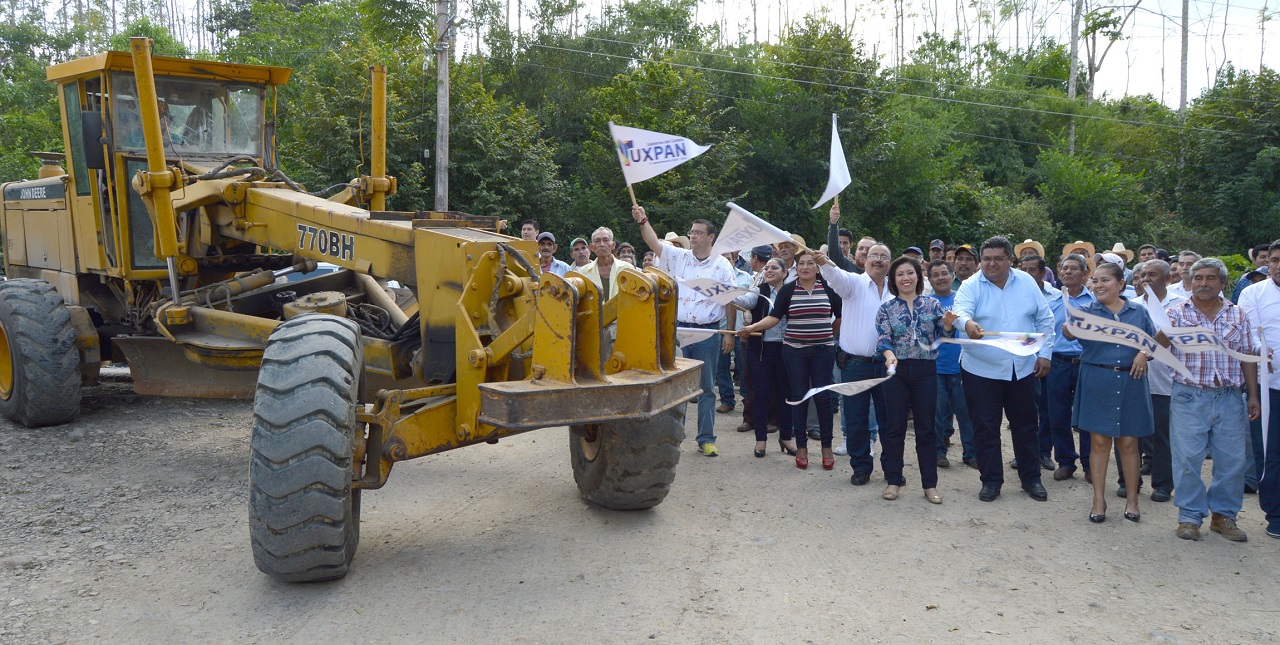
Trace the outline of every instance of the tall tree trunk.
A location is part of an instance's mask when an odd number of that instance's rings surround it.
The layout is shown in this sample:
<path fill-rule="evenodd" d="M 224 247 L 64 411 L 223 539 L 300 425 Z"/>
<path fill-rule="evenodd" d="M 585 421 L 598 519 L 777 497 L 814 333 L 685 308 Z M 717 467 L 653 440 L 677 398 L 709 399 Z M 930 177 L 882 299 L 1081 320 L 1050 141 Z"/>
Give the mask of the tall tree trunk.
<path fill-rule="evenodd" d="M 1083 0 L 1074 0 L 1072 12 L 1070 50 L 1069 76 L 1067 94 L 1073 116 L 1070 117 L 1068 125 L 1068 154 L 1073 156 L 1075 147 L 1076 125 L 1074 115 L 1079 66 L 1079 31 L 1083 8 Z"/>

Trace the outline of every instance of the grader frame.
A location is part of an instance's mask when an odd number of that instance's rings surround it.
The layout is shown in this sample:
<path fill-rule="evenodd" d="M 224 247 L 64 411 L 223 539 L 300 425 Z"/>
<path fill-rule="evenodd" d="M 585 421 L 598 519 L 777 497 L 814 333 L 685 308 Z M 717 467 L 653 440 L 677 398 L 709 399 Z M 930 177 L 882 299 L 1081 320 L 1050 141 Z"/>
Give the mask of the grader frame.
<path fill-rule="evenodd" d="M 113 52 L 52 66 L 47 77 L 58 84 L 69 170 L 3 186 L 6 283 L 0 284 L 0 412 L 30 426 L 68 422 L 78 412 L 79 386 L 94 383 L 103 360 L 128 360 L 138 392 L 177 396 L 255 396 L 250 476 L 250 535 L 258 568 L 281 580 L 312 581 L 345 576 L 358 542 L 359 492 L 384 486 L 395 463 L 550 426 L 568 426 L 575 478 L 585 498 L 612 508 L 645 509 L 663 501 L 674 476 L 686 402 L 699 395 L 698 364 L 675 353 L 676 284 L 662 271 L 628 269 L 620 276 L 618 292 L 605 303 L 592 281 L 572 272 L 563 278 L 537 271 L 534 245 L 498 233 L 497 218 L 454 213 L 386 211 L 397 181 L 385 172 L 385 69 L 373 68 L 371 170 L 329 198 L 312 195 L 277 170 L 265 95 L 289 78 L 287 69 L 151 56 L 149 40 L 133 38 L 130 53 Z M 333 274 L 284 283 L 281 276 L 311 271 L 319 260 L 341 268 Z M 384 287 L 393 279 L 417 301 L 400 307 Z M 616 342 L 604 332 L 616 323 Z"/>

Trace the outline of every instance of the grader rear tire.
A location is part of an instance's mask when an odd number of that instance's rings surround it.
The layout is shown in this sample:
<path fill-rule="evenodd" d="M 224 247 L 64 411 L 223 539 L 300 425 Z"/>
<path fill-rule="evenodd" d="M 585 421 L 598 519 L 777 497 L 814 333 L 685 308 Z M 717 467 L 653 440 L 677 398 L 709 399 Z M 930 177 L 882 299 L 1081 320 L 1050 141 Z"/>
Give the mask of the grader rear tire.
<path fill-rule="evenodd" d="M 56 425 L 69 422 L 79 415 L 81 395 L 80 357 L 76 344 L 76 333 L 64 301 L 53 286 L 44 281 L 28 279 L 17 279 L 0 282 L 0 414 L 27 427 Z"/>
<path fill-rule="evenodd" d="M 352 488 L 356 405 L 363 366 L 363 355 L 358 326 L 344 318 L 316 314 L 297 317 L 282 324 L 272 333 L 265 350 L 255 395 L 250 472 L 250 535 L 255 562 L 260 571 L 286 582 L 309 582 L 342 578 L 347 572 L 359 542 L 359 490 Z"/>
<path fill-rule="evenodd" d="M 612 510 L 635 510 L 648 509 L 661 503 L 669 492 L 680 456 L 679 445 L 684 437 L 684 405 L 647 419 L 570 427 L 570 450 L 574 477 L 582 496 L 590 502 Z"/>

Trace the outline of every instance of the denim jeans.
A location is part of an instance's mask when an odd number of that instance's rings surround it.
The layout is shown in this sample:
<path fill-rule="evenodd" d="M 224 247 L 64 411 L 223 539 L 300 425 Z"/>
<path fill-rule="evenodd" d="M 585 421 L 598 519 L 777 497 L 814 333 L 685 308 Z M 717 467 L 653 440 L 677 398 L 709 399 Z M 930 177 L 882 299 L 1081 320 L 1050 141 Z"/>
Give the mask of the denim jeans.
<path fill-rule="evenodd" d="M 734 384 L 734 372 L 742 373 L 742 347 L 740 339 L 735 338 L 732 353 L 728 355 L 722 353 L 718 360 L 716 378 L 716 384 L 719 394 L 720 402 L 731 407 L 735 407 Z M 745 379 L 742 379 L 739 393 L 745 400 Z"/>
<path fill-rule="evenodd" d="M 886 407 L 881 386 L 853 396 L 841 395 L 843 408 L 842 425 L 846 439 L 846 447 L 852 468 L 855 473 L 872 473 L 874 466 L 871 455 L 870 408 L 873 401 L 876 420 L 881 427 L 887 426 Z M 855 359 L 851 357 L 841 370 L 842 382 L 856 381 L 884 377 L 887 371 L 882 360 L 870 362 Z"/>
<path fill-rule="evenodd" d="M 831 385 L 832 369 L 835 358 L 834 346 L 828 345 L 794 347 L 784 345 L 782 349 L 783 362 L 786 367 L 791 390 L 790 401 L 800 400 L 809 389 Z M 811 398 L 816 406 L 822 448 L 828 448 L 832 446 L 834 404 L 832 399 L 833 395 L 830 391 L 820 393 Z M 794 433 L 798 448 L 807 448 L 807 427 L 808 407 L 806 402 L 793 407 L 792 412 Z"/>
<path fill-rule="evenodd" d="M 1078 458 L 1086 474 L 1090 472 L 1091 436 L 1087 431 L 1078 432 L 1079 450 L 1076 449 L 1077 433 L 1073 432 L 1071 422 L 1079 371 L 1079 365 L 1068 358 L 1055 355 L 1051 360 L 1051 368 L 1047 379 L 1049 392 L 1048 405 L 1050 420 L 1050 431 L 1056 461 L 1059 467 L 1075 469 Z"/>
<path fill-rule="evenodd" d="M 715 413 L 716 404 L 715 400 L 714 381 L 718 360 L 721 353 L 721 336 L 717 334 L 705 339 L 682 347 L 683 357 L 702 361 L 700 384 L 702 391 L 697 404 L 697 429 L 696 442 L 700 446 L 706 443 L 714 443 L 716 438 L 714 432 Z"/>
<path fill-rule="evenodd" d="M 1174 501 L 1179 510 L 1178 521 L 1199 525 L 1211 512 L 1235 519 L 1242 505 L 1248 426 L 1244 396 L 1239 388 L 1226 387 L 1213 389 L 1194 387 L 1175 382 L 1172 391 L 1170 413 L 1170 433 L 1174 486 Z M 1207 489 L 1200 476 L 1207 449 L 1212 453 L 1212 479 Z"/>
<path fill-rule="evenodd" d="M 963 390 L 962 378 L 960 374 L 937 374 L 937 401 L 935 419 L 937 457 L 945 457 L 947 453 L 946 438 L 952 431 L 951 419 L 953 414 L 959 429 L 963 460 L 974 459 L 976 455 L 973 442 L 973 428 Z"/>
<path fill-rule="evenodd" d="M 1257 490 L 1262 472 L 1264 459 L 1262 441 L 1262 435 L 1261 418 L 1249 421 L 1249 431 L 1248 436 L 1250 449 L 1247 453 L 1246 467 L 1244 476 L 1246 485 L 1251 488 Z"/>
<path fill-rule="evenodd" d="M 881 466 L 888 485 L 903 486 L 906 482 L 903 472 L 908 409 L 913 412 L 915 451 L 923 489 L 936 488 L 938 479 L 935 429 L 933 423 L 937 405 L 937 378 L 935 360 L 901 359 L 898 364 L 895 376 L 881 385 L 885 399 L 888 423 L 881 431 Z"/>

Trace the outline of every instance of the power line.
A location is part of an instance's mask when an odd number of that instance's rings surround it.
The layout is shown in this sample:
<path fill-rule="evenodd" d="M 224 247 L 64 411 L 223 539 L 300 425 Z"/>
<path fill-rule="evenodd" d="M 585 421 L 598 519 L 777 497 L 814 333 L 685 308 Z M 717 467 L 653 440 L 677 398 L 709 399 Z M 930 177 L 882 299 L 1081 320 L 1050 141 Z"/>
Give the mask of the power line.
<path fill-rule="evenodd" d="M 791 110 L 800 109 L 801 106 L 723 94 L 631 79 L 634 83 L 655 88 L 679 90 L 693 94 L 736 101 L 744 101 Z M 1068 147 L 1050 143 L 1022 140 L 941 128 L 936 128 L 937 131 L 951 134 L 1012 143 L 1065 150 L 1071 150 Z M 606 75 L 522 61 L 514 64 L 524 66 L 609 80 L 613 80 L 616 77 Z M 1161 164 L 1166 162 L 1153 159 L 1103 151 L 1090 150 L 1077 147 L 1075 152 L 1112 157 L 1152 164 Z M 924 129 L 926 127 L 900 120 L 893 120 L 896 124 L 917 129 Z M 479 55 L 489 60 L 500 60 L 484 55 Z"/>
<path fill-rule="evenodd" d="M 943 86 L 958 89 L 1002 94 L 1037 99 L 1047 99 L 1055 101 L 1069 101 L 1063 97 L 1050 96 L 1030 91 L 1009 90 L 911 78 L 895 75 L 892 79 L 904 82 L 912 82 L 930 86 Z M 836 69 L 781 61 L 774 59 L 763 59 L 769 64 L 817 71 L 848 74 L 869 78 L 880 79 L 876 74 L 854 70 Z M 663 49 L 690 54 L 726 58 L 737 62 L 760 63 L 761 59 L 738 56 L 731 54 L 678 48 L 673 46 L 667 46 Z M 637 48 L 645 48 L 644 44 L 621 40 L 596 37 L 583 35 L 578 38 L 631 46 Z M 1235 120 L 1241 120 L 1244 118 L 1230 115 L 1206 114 L 1201 111 L 1202 115 Z M 1129 106 L 1144 113 L 1154 109 L 1144 106 Z M 1051 79 L 1037 76 L 1065 84 L 1067 79 Z M 837 55 L 849 55 L 842 52 L 828 52 Z M 1008 74 L 1014 77 L 1019 75 Z"/>
<path fill-rule="evenodd" d="M 661 61 L 662 64 L 700 71 L 712 71 L 721 73 L 794 83 L 871 94 L 883 94 L 891 96 L 900 96 L 980 107 L 1008 110 L 1126 124 L 1138 126 L 1151 126 L 1186 131 L 1192 131 L 1224 135 L 1261 138 L 1261 135 L 1251 135 L 1243 133 L 1191 126 L 1139 121 L 1109 117 L 1044 110 L 1019 106 L 1012 106 L 942 97 L 933 97 L 902 92 L 894 92 L 839 84 L 788 78 L 734 70 L 711 68 L 668 61 Z M 641 63 L 650 62 L 637 57 L 581 50 L 531 43 L 531 47 L 564 52 L 631 60 Z"/>

